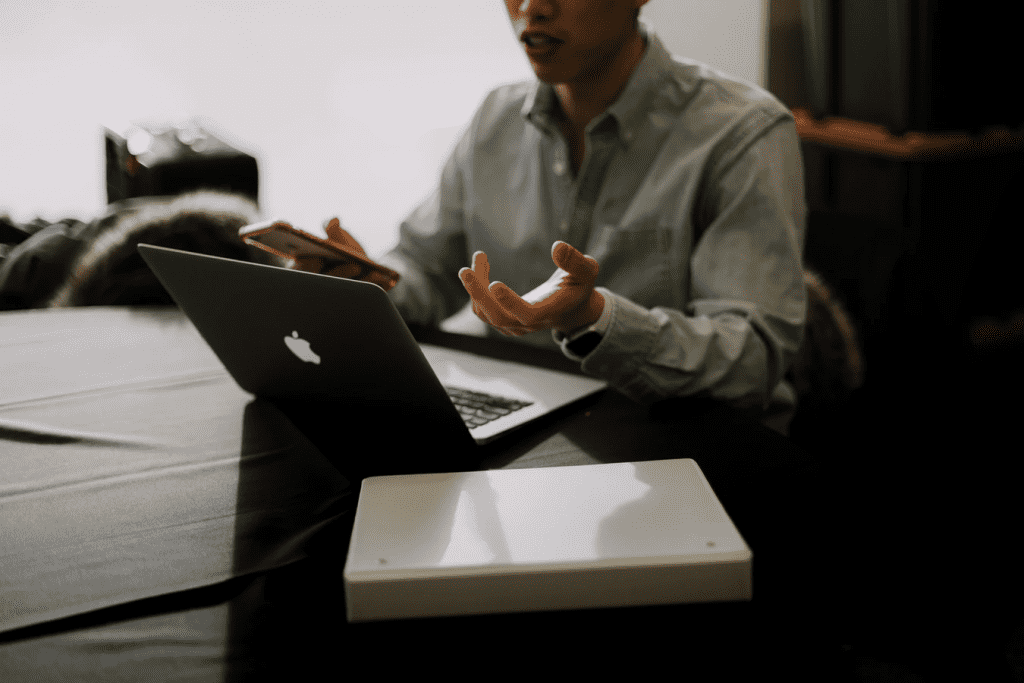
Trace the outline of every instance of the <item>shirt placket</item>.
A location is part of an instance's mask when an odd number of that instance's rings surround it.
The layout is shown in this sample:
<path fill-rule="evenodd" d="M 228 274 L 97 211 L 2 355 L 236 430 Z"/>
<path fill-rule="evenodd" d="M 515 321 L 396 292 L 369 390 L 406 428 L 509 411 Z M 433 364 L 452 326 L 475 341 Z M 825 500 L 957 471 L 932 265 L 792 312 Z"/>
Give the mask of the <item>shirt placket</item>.
<path fill-rule="evenodd" d="M 616 145 L 617 138 L 613 131 L 606 130 L 594 131 L 587 137 L 587 152 L 583 165 L 574 185 L 574 199 L 569 205 L 570 217 L 562 221 L 562 239 L 581 251 L 585 250 L 586 245 L 591 232 L 594 212 Z"/>

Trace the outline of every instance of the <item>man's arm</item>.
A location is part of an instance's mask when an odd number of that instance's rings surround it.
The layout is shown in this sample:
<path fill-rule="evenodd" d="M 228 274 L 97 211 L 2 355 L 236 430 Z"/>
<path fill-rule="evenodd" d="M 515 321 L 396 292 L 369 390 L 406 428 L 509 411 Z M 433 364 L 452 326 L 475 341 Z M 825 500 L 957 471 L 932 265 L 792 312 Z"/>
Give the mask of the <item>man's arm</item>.
<path fill-rule="evenodd" d="M 665 397 L 700 394 L 743 403 L 767 402 L 794 358 L 802 338 L 806 304 L 802 262 L 806 209 L 804 202 L 802 163 L 794 123 L 788 119 L 779 122 L 750 144 L 719 160 L 718 168 L 709 178 L 705 202 L 706 226 L 691 256 L 690 302 L 684 311 L 660 307 L 644 308 L 615 293 L 602 289 L 607 308 L 607 327 L 599 344 L 581 360 L 585 372 L 604 378 L 633 399 L 645 402 Z"/>
<path fill-rule="evenodd" d="M 406 321 L 423 324 L 436 325 L 459 310 L 468 300 L 468 295 L 455 275 L 466 262 L 467 251 L 463 220 L 463 162 L 469 152 L 473 127 L 471 126 L 458 143 L 444 166 L 439 184 L 431 196 L 413 211 L 401 224 L 399 244 L 379 260 L 401 274 L 400 282 L 388 292 Z"/>

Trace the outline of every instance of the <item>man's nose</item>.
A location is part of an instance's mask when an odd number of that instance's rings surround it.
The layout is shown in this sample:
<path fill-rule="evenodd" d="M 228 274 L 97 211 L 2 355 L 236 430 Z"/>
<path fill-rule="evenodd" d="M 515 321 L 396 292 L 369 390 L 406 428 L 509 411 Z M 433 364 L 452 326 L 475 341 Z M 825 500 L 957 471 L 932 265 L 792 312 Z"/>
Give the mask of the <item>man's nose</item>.
<path fill-rule="evenodd" d="M 555 11 L 555 3 L 551 0 L 522 0 L 519 9 L 519 14 L 524 17 L 528 18 L 541 17 L 551 17 Z"/>

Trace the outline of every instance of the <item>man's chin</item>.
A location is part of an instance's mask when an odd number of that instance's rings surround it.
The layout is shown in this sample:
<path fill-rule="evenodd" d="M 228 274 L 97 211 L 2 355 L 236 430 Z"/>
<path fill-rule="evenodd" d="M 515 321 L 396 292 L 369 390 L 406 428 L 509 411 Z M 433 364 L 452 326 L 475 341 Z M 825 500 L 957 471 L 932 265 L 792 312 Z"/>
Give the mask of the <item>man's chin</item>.
<path fill-rule="evenodd" d="M 531 60 L 531 67 L 538 80 L 551 85 L 567 82 L 569 80 L 564 69 L 559 68 L 555 65 L 537 63 Z"/>
<path fill-rule="evenodd" d="M 564 78 L 555 76 L 548 77 L 544 77 L 539 74 L 535 72 L 537 79 L 541 82 L 551 86 L 555 86 L 567 84 L 568 80 Z"/>

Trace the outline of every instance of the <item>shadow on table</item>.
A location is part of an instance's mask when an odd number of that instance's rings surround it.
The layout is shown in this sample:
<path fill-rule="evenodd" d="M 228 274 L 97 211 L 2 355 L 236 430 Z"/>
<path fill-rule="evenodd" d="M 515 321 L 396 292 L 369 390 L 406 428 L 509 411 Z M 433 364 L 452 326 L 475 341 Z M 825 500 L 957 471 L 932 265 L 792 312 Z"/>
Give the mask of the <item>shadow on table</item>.
<path fill-rule="evenodd" d="M 354 496 L 345 479 L 278 410 L 261 401 L 224 406 L 228 420 L 189 420 L 182 428 L 215 430 L 196 441 L 214 449 L 240 442 L 240 452 L 216 451 L 212 469 L 207 462 L 176 468 L 190 477 L 164 477 L 162 493 L 177 497 L 185 507 L 193 500 L 216 516 L 234 514 L 234 519 L 194 519 L 183 528 L 168 527 L 168 546 L 146 545 L 147 555 L 133 565 L 132 558 L 111 557 L 107 565 L 88 566 L 79 578 L 77 589 L 88 593 L 92 576 L 101 576 L 106 583 L 122 581 L 126 588 L 152 578 L 120 571 L 125 567 L 158 566 L 165 575 L 199 576 L 215 581 L 224 576 L 235 577 L 206 587 L 171 592 L 0 634 L 0 678 L 27 682 L 48 680 L 221 681 L 252 680 L 251 673 L 263 660 L 261 649 L 275 635 L 274 624 L 264 620 L 263 594 L 264 574 L 304 559 L 312 538 L 341 520 L 354 508 Z M 211 540 L 202 534 L 211 521 L 235 525 L 222 540 L 228 564 L 220 553 L 194 560 L 180 550 L 192 539 L 195 552 L 209 552 Z M 181 489 L 181 480 L 197 490 Z M 175 573 L 174 562 L 183 564 Z M 211 476 L 194 476 L 197 471 Z"/>
<path fill-rule="evenodd" d="M 264 400 L 255 399 L 246 406 L 243 419 L 236 511 L 235 568 L 263 565 L 267 573 L 253 576 L 246 588 L 228 603 L 225 640 L 224 682 L 270 680 L 267 669 L 288 654 L 278 647 L 282 633 L 291 630 L 292 626 L 274 619 L 264 598 L 267 577 L 290 576 L 294 565 L 307 563 L 314 546 L 326 539 L 347 547 L 347 536 L 354 514 L 359 484 L 339 471 L 295 424 L 279 408 Z M 326 585 L 318 604 L 329 604 L 338 597 Z M 273 554 L 257 557 L 249 556 L 254 552 L 265 552 L 273 548 Z M 296 519 L 307 520 L 302 526 L 297 526 Z M 268 508 L 267 501 L 274 501 L 274 508 Z M 320 548 L 318 554 L 330 549 Z"/>
<path fill-rule="evenodd" d="M 483 669 L 534 671 L 539 667 L 599 673 L 607 660 L 634 661 L 640 667 L 687 662 L 688 671 L 753 672 L 782 668 L 814 670 L 834 664 L 826 631 L 811 609 L 823 596 L 814 589 L 826 579 L 818 549 L 792 516 L 813 517 L 813 504 L 793 493 L 809 487 L 815 463 L 787 440 L 740 413 L 705 402 L 670 402 L 652 409 L 636 405 L 614 391 L 527 427 L 510 439 L 478 450 L 476 467 L 532 467 L 688 457 L 696 460 L 754 552 L 754 603 L 697 604 L 440 618 L 353 624 L 346 623 L 342 573 L 351 525 L 350 510 L 306 540 L 307 559 L 267 574 L 263 595 L 231 602 L 227 681 L 311 676 L 329 666 L 340 671 L 356 659 L 367 658 L 390 670 L 406 667 L 484 673 L 468 661 L 483 652 L 492 652 L 496 659 Z M 245 429 L 247 443 L 264 438 L 260 431 L 278 420 L 253 407 Z M 239 491 L 239 510 L 268 482 L 246 482 L 244 468 Z M 788 541 L 783 553 L 772 548 Z"/>

